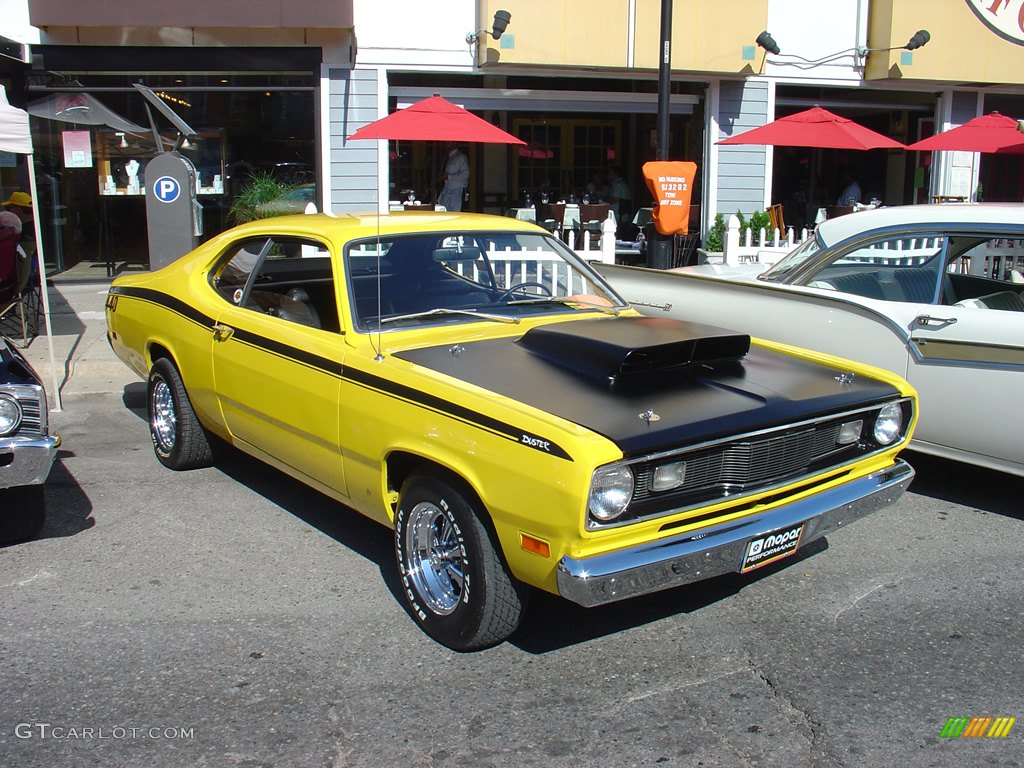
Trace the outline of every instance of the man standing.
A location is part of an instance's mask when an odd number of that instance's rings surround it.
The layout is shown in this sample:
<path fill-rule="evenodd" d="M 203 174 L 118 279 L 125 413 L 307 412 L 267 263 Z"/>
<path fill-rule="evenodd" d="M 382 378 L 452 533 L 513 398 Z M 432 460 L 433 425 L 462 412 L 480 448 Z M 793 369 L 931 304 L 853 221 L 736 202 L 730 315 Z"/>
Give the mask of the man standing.
<path fill-rule="evenodd" d="M 632 196 L 630 188 L 622 177 L 617 167 L 612 166 L 607 169 L 608 186 L 605 195 L 615 216 L 617 230 L 621 231 L 623 225 L 631 214 L 631 209 Z"/>
<path fill-rule="evenodd" d="M 447 211 L 461 211 L 464 193 L 469 181 L 470 170 L 467 156 L 458 149 L 455 142 L 449 141 L 444 145 L 447 152 L 447 156 L 443 173 L 444 185 L 438 199 L 438 204 L 444 206 Z"/>

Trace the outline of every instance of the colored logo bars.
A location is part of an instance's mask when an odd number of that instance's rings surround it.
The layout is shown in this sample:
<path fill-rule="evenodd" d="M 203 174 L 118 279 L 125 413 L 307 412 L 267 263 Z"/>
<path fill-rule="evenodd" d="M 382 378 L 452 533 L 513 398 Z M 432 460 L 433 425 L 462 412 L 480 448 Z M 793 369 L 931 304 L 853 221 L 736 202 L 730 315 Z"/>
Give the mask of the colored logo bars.
<path fill-rule="evenodd" d="M 1016 717 L 950 717 L 940 733 L 940 738 L 966 738 L 970 737 L 1003 738 L 1007 737 L 1016 720 Z"/>

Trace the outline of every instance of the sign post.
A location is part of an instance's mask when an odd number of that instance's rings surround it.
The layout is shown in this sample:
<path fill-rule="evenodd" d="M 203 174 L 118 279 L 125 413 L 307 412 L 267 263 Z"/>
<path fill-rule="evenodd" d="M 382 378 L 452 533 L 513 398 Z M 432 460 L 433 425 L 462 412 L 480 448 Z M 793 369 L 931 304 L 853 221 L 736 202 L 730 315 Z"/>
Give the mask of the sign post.
<path fill-rule="evenodd" d="M 664 269 L 671 267 L 674 236 L 688 234 L 690 205 L 694 180 L 698 166 L 693 162 L 667 161 L 651 161 L 644 164 L 642 169 L 646 184 L 655 202 L 652 217 L 655 229 L 654 238 L 655 245 L 665 244 L 660 250 L 655 248 L 649 267 Z"/>

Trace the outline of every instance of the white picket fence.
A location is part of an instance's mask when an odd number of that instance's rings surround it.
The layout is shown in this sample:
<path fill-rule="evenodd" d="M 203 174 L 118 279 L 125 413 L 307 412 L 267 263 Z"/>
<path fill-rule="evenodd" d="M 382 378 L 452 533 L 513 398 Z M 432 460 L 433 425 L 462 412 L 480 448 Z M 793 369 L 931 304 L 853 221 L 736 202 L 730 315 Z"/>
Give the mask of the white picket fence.
<path fill-rule="evenodd" d="M 540 284 L 553 296 L 566 296 L 586 293 L 588 289 L 584 276 L 577 272 L 559 255 L 541 248 L 533 249 L 489 249 L 485 255 L 493 272 L 498 285 L 508 287 L 525 284 Z M 465 278 L 488 285 L 490 276 L 482 273 L 480 261 L 454 261 L 448 267 Z"/>
<path fill-rule="evenodd" d="M 967 270 L 970 274 L 983 275 L 1000 279 L 1011 279 L 1015 271 L 1019 275 L 1024 275 L 1024 239 L 995 239 L 988 242 L 983 254 L 972 254 Z"/>
<path fill-rule="evenodd" d="M 739 218 L 733 214 L 728 220 L 724 248 L 723 260 L 725 264 L 760 263 L 769 266 L 777 262 L 792 250 L 814 234 L 805 228 L 796 233 L 791 226 L 785 234 L 776 229 L 772 233 L 761 229 L 755 236 L 749 228 L 741 240 Z M 973 250 L 969 259 L 960 261 L 951 268 L 961 272 L 1009 280 L 1013 272 L 1024 275 L 1024 239 L 992 239 L 981 248 Z M 913 265 L 922 263 L 934 254 L 940 245 L 939 239 L 927 237 L 885 241 L 876 249 L 866 249 L 846 257 L 851 260 L 894 265 Z"/>
<path fill-rule="evenodd" d="M 784 233 L 775 228 L 772 233 L 760 228 L 755 239 L 752 229 L 748 228 L 741 242 L 739 217 L 731 215 L 727 222 L 724 243 L 724 263 L 733 266 L 743 263 L 760 263 L 768 265 L 774 264 L 790 251 L 809 237 L 811 233 L 805 228 L 797 232 L 791 227 Z"/>

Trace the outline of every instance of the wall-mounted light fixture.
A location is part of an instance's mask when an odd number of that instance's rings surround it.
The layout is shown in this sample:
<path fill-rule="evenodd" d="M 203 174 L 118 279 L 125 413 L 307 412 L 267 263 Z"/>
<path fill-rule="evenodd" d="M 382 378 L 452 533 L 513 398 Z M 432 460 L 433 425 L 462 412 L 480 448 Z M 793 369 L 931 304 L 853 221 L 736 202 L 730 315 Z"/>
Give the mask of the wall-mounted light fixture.
<path fill-rule="evenodd" d="M 473 45 L 478 42 L 481 35 L 490 34 L 492 38 L 496 40 L 500 38 L 505 31 L 511 19 L 511 13 L 505 10 L 499 10 L 495 12 L 492 29 L 489 33 L 485 28 L 474 32 L 466 34 L 466 44 Z"/>
<path fill-rule="evenodd" d="M 842 58 L 852 56 L 854 60 L 854 67 L 863 68 L 865 60 L 868 54 L 874 52 L 886 52 L 896 50 L 903 50 L 912 51 L 922 47 L 930 41 L 930 33 L 923 29 L 917 31 L 908 41 L 905 45 L 888 48 L 869 48 L 862 46 L 846 49 L 815 59 L 809 59 L 793 54 L 781 54 L 780 47 L 768 31 L 764 31 L 757 36 L 755 43 L 767 52 L 777 56 L 781 55 L 796 61 L 772 61 L 777 65 L 786 65 L 806 69 L 833 63 Z"/>
<path fill-rule="evenodd" d="M 768 31 L 762 31 L 756 38 L 755 42 L 758 46 L 775 55 L 780 55 L 780 48 L 774 39 Z"/>

